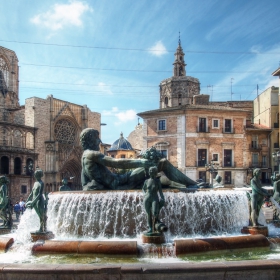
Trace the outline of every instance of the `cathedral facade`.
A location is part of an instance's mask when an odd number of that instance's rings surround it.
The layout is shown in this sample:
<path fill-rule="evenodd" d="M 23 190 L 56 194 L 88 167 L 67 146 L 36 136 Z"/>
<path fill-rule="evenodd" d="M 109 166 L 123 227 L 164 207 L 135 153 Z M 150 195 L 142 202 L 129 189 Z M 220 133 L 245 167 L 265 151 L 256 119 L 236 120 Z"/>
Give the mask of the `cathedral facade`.
<path fill-rule="evenodd" d="M 101 114 L 93 112 L 85 105 L 77 105 L 63 100 L 57 99 L 50 95 L 45 99 L 34 97 L 26 99 L 24 105 L 19 105 L 19 76 L 18 59 L 14 51 L 0 47 L 0 157 L 0 173 L 7 176 L 10 182 L 9 187 L 9 194 L 13 202 L 21 197 L 26 198 L 30 192 L 34 182 L 33 174 L 37 166 L 44 171 L 43 180 L 45 184 L 45 192 L 57 191 L 63 178 L 67 178 L 72 189 L 80 189 L 81 157 L 82 152 L 79 142 L 79 134 L 84 128 L 91 127 L 100 131 Z"/>

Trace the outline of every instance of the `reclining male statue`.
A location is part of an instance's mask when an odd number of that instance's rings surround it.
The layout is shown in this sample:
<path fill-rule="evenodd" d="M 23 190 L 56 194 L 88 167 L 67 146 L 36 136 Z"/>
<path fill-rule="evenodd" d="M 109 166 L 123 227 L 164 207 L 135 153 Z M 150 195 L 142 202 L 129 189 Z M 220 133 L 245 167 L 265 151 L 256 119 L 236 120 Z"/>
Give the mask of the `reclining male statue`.
<path fill-rule="evenodd" d="M 121 189 L 127 189 L 142 188 L 143 183 L 147 177 L 149 167 L 156 165 L 160 173 L 164 172 L 160 179 L 163 186 L 177 188 L 184 188 L 196 185 L 196 182 L 187 177 L 170 163 L 166 158 L 159 159 L 159 152 L 153 147 L 147 150 L 142 159 L 117 159 L 106 156 L 99 151 L 99 146 L 101 142 L 98 131 L 91 128 L 85 128 L 80 135 L 80 141 L 84 151 L 81 159 L 82 167 L 81 179 L 83 188 L 83 190 L 95 190 L 110 189 L 114 190 Z M 113 173 L 106 167 L 122 169 L 134 169 L 122 175 Z"/>

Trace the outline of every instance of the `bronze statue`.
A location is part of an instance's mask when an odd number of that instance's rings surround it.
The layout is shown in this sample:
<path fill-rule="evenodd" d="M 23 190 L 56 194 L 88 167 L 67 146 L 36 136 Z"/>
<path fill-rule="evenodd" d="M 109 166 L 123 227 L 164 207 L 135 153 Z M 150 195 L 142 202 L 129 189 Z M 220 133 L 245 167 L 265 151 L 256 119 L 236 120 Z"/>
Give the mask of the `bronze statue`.
<path fill-rule="evenodd" d="M 261 208 L 264 202 L 264 197 L 268 196 L 269 197 L 270 196 L 268 192 L 263 188 L 262 187 L 261 182 L 259 178 L 261 171 L 262 170 L 258 168 L 253 170 L 253 177 L 251 180 L 251 186 L 252 190 L 251 199 L 251 217 L 252 225 L 255 226 L 262 226 L 262 225 L 258 223 L 258 219 L 260 211 Z"/>
<path fill-rule="evenodd" d="M 144 205 L 146 213 L 147 213 L 148 225 L 149 228 L 146 234 L 152 234 L 158 232 L 166 231 L 167 227 L 159 220 L 159 215 L 160 209 L 164 206 L 165 202 L 160 181 L 156 176 L 158 171 L 156 166 L 149 168 L 149 172 L 150 178 L 146 180 L 145 181 L 142 189 L 144 194 Z M 158 193 L 160 196 L 161 200 L 159 200 Z"/>
<path fill-rule="evenodd" d="M 275 174 L 275 175 L 271 177 L 271 178 L 273 182 L 273 198 L 279 205 L 280 199 L 280 174 Z"/>
<path fill-rule="evenodd" d="M 3 226 L 2 224 L 1 228 L 11 228 L 12 226 L 12 212 L 10 204 L 10 200 L 7 194 L 8 190 L 7 185 L 9 181 L 8 180 L 5 175 L 4 176 L 0 176 L 0 216 L 3 221 Z"/>
<path fill-rule="evenodd" d="M 82 157 L 82 170 L 81 177 L 82 185 L 84 190 L 107 189 L 127 189 L 140 188 L 147 177 L 149 167 L 156 165 L 159 171 L 163 171 L 166 176 L 172 181 L 179 183 L 179 187 L 184 187 L 197 184 L 195 182 L 187 177 L 176 168 L 166 159 L 159 159 L 155 149 L 150 148 L 146 154 L 142 155 L 143 158 L 139 159 L 117 159 L 106 156 L 99 151 L 99 146 L 101 142 L 99 138 L 99 133 L 96 129 L 88 128 L 81 131 L 80 140 L 81 144 L 84 151 Z M 122 169 L 134 169 L 123 174 L 116 174 L 111 172 L 107 167 Z"/>
<path fill-rule="evenodd" d="M 62 186 L 60 186 L 59 191 L 71 191 L 70 187 L 68 185 L 68 181 L 65 177 L 62 181 Z"/>
<path fill-rule="evenodd" d="M 40 169 L 36 169 L 34 173 L 34 178 L 35 176 L 36 181 L 34 184 L 33 188 L 26 202 L 26 208 L 34 208 L 34 209 L 39 217 L 40 221 L 40 227 L 38 232 L 45 232 L 46 228 L 46 204 L 45 199 L 43 194 L 44 192 L 44 184 L 42 180 L 41 179 L 43 176 L 43 171 Z"/>

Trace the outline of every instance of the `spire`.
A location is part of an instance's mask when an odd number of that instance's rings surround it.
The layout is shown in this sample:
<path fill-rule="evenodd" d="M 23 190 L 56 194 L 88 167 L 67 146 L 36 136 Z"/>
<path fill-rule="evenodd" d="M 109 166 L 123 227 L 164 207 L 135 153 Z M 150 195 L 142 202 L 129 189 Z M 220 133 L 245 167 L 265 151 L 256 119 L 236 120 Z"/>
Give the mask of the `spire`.
<path fill-rule="evenodd" d="M 186 76 L 186 71 L 185 67 L 186 65 L 184 61 L 184 55 L 185 55 L 181 46 L 180 32 L 179 30 L 179 35 L 178 46 L 176 51 L 174 55 L 175 55 L 175 60 L 173 64 L 174 65 L 173 72 L 173 76 Z"/>

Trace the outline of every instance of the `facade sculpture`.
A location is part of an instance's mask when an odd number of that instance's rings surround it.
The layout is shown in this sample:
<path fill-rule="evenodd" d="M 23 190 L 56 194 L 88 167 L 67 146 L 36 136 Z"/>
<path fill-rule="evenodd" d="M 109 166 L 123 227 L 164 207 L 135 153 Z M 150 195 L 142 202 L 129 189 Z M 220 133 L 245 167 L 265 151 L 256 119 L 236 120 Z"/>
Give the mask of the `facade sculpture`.
<path fill-rule="evenodd" d="M 1 228 L 11 228 L 12 226 L 12 210 L 10 204 L 10 200 L 8 196 L 8 190 L 7 183 L 8 185 L 8 180 L 5 175 L 4 176 L 0 176 L 0 217 L 3 221 L 3 226 L 2 224 Z"/>
<path fill-rule="evenodd" d="M 26 202 L 26 208 L 34 208 L 34 209 L 39 217 L 40 221 L 40 227 L 38 232 L 45 232 L 46 228 L 46 202 L 44 196 L 44 183 L 41 179 L 43 176 L 43 172 L 41 169 L 37 169 L 34 173 L 34 178 L 35 176 L 36 181 L 34 184 L 33 188 Z"/>
<path fill-rule="evenodd" d="M 82 157 L 82 169 L 81 178 L 83 190 L 110 189 L 114 190 L 117 189 L 126 189 L 141 188 L 148 174 L 149 167 L 156 165 L 159 171 L 163 171 L 164 173 L 170 180 L 185 186 L 195 185 L 195 182 L 187 177 L 176 168 L 166 159 L 160 159 L 156 152 L 155 148 L 148 149 L 145 154 L 142 154 L 142 159 L 116 159 L 106 156 L 99 151 L 99 146 L 101 141 L 99 138 L 99 133 L 96 129 L 87 128 L 82 131 L 80 137 L 80 141 L 84 151 Z M 133 169 L 133 170 L 123 174 L 113 174 L 107 167 L 123 169 Z"/>

